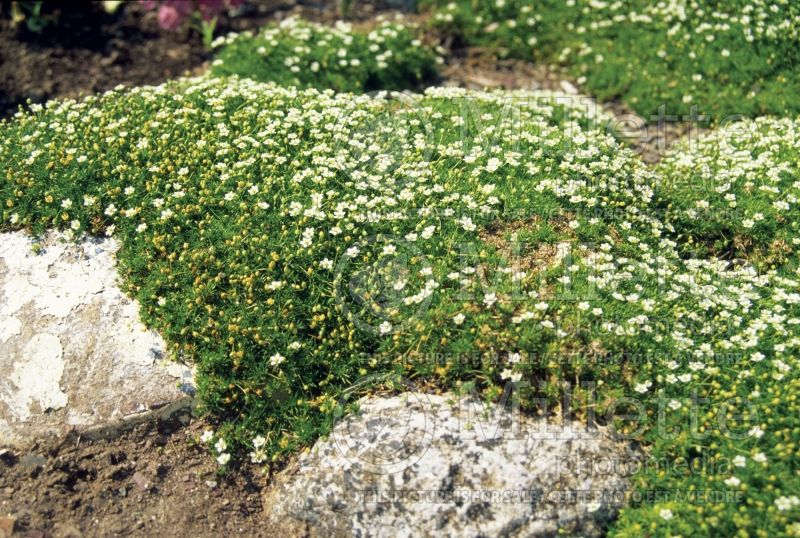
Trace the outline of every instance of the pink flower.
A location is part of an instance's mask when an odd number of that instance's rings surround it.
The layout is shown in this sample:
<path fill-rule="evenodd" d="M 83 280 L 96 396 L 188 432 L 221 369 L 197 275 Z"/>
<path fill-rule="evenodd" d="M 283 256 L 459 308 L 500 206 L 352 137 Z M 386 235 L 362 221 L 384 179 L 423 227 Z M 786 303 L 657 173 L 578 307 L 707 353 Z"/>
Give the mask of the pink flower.
<path fill-rule="evenodd" d="M 167 30 L 177 30 L 180 26 L 183 20 L 177 9 L 173 6 L 164 4 L 158 9 L 158 20 L 160 28 Z"/>
<path fill-rule="evenodd" d="M 190 15 L 194 8 L 193 2 L 189 0 L 167 0 L 162 2 L 159 8 L 158 15 L 159 26 L 166 30 L 177 30 L 185 19 Z"/>
<path fill-rule="evenodd" d="M 198 12 L 205 21 L 212 20 L 225 9 L 242 5 L 247 0 L 139 0 L 142 6 L 149 11 L 158 7 L 158 21 L 161 28 L 167 30 L 176 30 L 194 12 Z"/>

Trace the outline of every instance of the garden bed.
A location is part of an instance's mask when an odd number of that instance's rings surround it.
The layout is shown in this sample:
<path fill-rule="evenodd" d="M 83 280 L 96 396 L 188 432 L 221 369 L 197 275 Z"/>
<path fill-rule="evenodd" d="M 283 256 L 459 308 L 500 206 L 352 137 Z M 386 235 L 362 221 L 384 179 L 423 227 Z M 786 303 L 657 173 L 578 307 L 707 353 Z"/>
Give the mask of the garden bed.
<path fill-rule="evenodd" d="M 602 424 L 642 444 L 655 466 L 642 469 L 633 477 L 635 497 L 618 514 L 609 512 L 609 531 L 616 535 L 715 533 L 788 534 L 798 531 L 796 399 L 800 316 L 797 119 L 763 118 L 720 127 L 698 144 L 682 143 L 651 168 L 626 146 L 638 145 L 646 163 L 660 160 L 666 145 L 682 133 L 680 125 L 621 144 L 643 122 L 628 106 L 647 114 L 654 98 L 640 87 L 605 109 L 586 109 L 574 83 L 560 76 L 561 70 L 495 57 L 493 40 L 475 56 L 460 48 L 441 74 L 446 85 L 535 89 L 498 92 L 433 87 L 413 96 L 383 91 L 424 85 L 440 50 L 430 48 L 403 22 L 375 20 L 356 27 L 323 28 L 292 19 L 265 30 L 217 40 L 219 51 L 203 75 L 32 108 L 3 123 L 2 229 L 114 236 L 121 244 L 117 260 L 122 287 L 141 304 L 142 322 L 163 335 L 172 356 L 197 366 L 198 395 L 210 429 L 190 435 L 236 483 L 243 460 L 272 472 L 333 430 L 336 419 L 357 409 L 357 397 L 409 389 L 409 379 L 431 391 L 469 393 L 494 402 L 513 389 L 516 404 L 532 415 L 560 407 L 563 387 L 571 388 L 565 419 L 588 421 L 599 412 Z M 506 40 L 524 51 L 536 41 L 519 28 L 543 22 L 531 17 L 480 21 L 509 31 Z M 749 96 L 751 112 L 793 110 L 796 103 L 780 91 Z M 640 424 L 613 413 L 620 400 L 638 402 Z M 679 493 L 708 490 L 726 497 L 699 504 Z M 446 26 L 463 15 L 454 3 L 439 14 Z M 677 87 L 660 96 L 687 105 L 692 100 Z M 577 72 L 585 87 L 597 87 L 599 74 Z M 636 42 L 641 17 L 631 17 L 627 38 Z M 714 86 L 686 72 L 697 88 L 714 95 Z M 618 119 L 609 129 L 609 111 L 628 115 L 633 128 Z M 716 104 L 729 113 L 735 95 Z M 130 477 L 144 491 L 142 475 Z M 720 52 L 701 43 L 697 51 Z"/>

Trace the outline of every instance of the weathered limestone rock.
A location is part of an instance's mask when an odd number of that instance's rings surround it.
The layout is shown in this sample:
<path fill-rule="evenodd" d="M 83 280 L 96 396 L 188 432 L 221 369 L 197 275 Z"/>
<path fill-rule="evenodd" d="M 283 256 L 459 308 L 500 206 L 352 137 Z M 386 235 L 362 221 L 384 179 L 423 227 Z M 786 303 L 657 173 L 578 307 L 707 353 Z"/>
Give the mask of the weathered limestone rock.
<path fill-rule="evenodd" d="M 112 239 L 89 239 L 78 245 L 65 241 L 62 234 L 53 231 L 42 242 L 42 250 L 37 254 L 32 251 L 33 239 L 21 232 L 0 234 L 0 445 L 22 446 L 39 437 L 75 429 L 89 433 L 112 429 L 121 422 L 138 419 L 156 410 L 165 413 L 189 405 L 192 375 L 189 369 L 176 364 L 163 365 L 164 343 L 158 334 L 146 330 L 139 321 L 137 304 L 126 297 L 116 284 L 114 253 L 116 246 Z"/>
<path fill-rule="evenodd" d="M 511 537 L 552 536 L 561 531 L 572 535 L 597 536 L 614 516 L 628 489 L 628 477 L 638 464 L 639 454 L 628 443 L 615 440 L 603 429 L 589 429 L 576 423 L 560 425 L 523 416 L 500 407 L 487 408 L 475 400 L 408 392 L 396 397 L 363 399 L 360 413 L 343 418 L 335 427 L 329 439 L 322 440 L 279 475 L 265 497 L 265 507 L 272 523 L 289 535 L 332 536 L 420 536 Z"/>

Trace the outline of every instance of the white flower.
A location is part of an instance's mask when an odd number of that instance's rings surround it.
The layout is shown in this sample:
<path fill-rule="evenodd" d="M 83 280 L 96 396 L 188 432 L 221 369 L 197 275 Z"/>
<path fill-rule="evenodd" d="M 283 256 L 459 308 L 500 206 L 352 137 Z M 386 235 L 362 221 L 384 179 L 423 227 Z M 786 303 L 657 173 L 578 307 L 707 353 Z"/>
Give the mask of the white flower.
<path fill-rule="evenodd" d="M 391 255 L 397 252 L 395 251 L 397 250 L 395 246 L 391 244 L 390 244 L 383 247 L 383 254 L 386 255 Z"/>
<path fill-rule="evenodd" d="M 227 444 L 225 440 L 221 438 L 216 442 L 214 446 L 215 450 L 219 453 L 224 452 L 227 448 Z"/>
<path fill-rule="evenodd" d="M 72 207 L 73 203 L 71 199 L 63 199 L 61 203 L 61 207 L 65 209 L 68 209 Z"/>
<path fill-rule="evenodd" d="M 466 316 L 462 313 L 458 313 L 452 318 L 454 323 L 457 325 L 461 325 L 464 321 Z"/>
<path fill-rule="evenodd" d="M 509 380 L 513 382 L 517 382 L 521 380 L 522 374 L 517 372 L 513 372 L 513 369 L 505 368 L 501 373 L 501 379 L 505 380 Z"/>
<path fill-rule="evenodd" d="M 276 353 L 271 356 L 269 360 L 269 364 L 274 367 L 277 366 L 281 364 L 285 361 L 285 357 L 279 353 Z"/>
<path fill-rule="evenodd" d="M 483 302 L 487 307 L 491 307 L 496 303 L 497 299 L 496 293 L 492 292 L 485 294 L 483 301 Z"/>
<path fill-rule="evenodd" d="M 746 465 L 746 459 L 744 456 L 738 455 L 733 458 L 733 465 L 739 467 L 745 467 Z"/>
<path fill-rule="evenodd" d="M 682 405 L 680 401 L 673 399 L 668 403 L 668 405 L 672 410 L 676 410 L 681 408 Z"/>
<path fill-rule="evenodd" d="M 759 452 L 754 455 L 753 456 L 753 460 L 758 463 L 765 463 L 768 461 L 766 456 L 763 452 Z"/>
<path fill-rule="evenodd" d="M 756 438 L 760 438 L 764 435 L 764 431 L 758 426 L 755 426 L 749 430 L 748 433 L 751 436 Z"/>
<path fill-rule="evenodd" d="M 437 227 L 433 225 L 431 226 L 426 227 L 420 235 L 421 235 L 423 239 L 430 239 L 433 235 Z"/>
<path fill-rule="evenodd" d="M 254 448 L 259 449 L 265 446 L 266 442 L 266 439 L 262 436 L 259 435 L 252 440 Z"/>
<path fill-rule="evenodd" d="M 224 466 L 228 464 L 232 456 L 228 453 L 222 453 L 217 456 L 216 460 L 219 464 Z"/>
<path fill-rule="evenodd" d="M 664 508 L 666 509 L 661 509 L 659 512 L 659 516 L 663 519 L 667 521 L 673 518 L 673 512 L 669 509 Z"/>
<path fill-rule="evenodd" d="M 310 247 L 313 243 L 313 237 L 316 230 L 312 227 L 306 227 L 303 232 L 300 244 L 301 247 L 306 248 Z"/>
<path fill-rule="evenodd" d="M 380 324 L 379 329 L 379 334 L 384 335 L 391 333 L 392 329 L 392 325 L 389 321 L 385 321 Z"/>
<path fill-rule="evenodd" d="M 800 498 L 794 496 L 787 497 L 785 496 L 779 497 L 775 500 L 775 504 L 779 511 L 787 511 L 800 504 Z"/>
<path fill-rule="evenodd" d="M 331 269 L 333 266 L 333 261 L 327 258 L 325 258 L 319 262 L 320 267 L 324 269 Z"/>
<path fill-rule="evenodd" d="M 648 380 L 643 382 L 636 385 L 635 384 L 634 390 L 639 393 L 643 394 L 647 392 L 652 385 L 652 382 Z"/>
<path fill-rule="evenodd" d="M 212 439 L 214 434 L 212 430 L 205 430 L 201 436 L 200 437 L 200 441 L 204 443 L 209 443 Z"/>
<path fill-rule="evenodd" d="M 267 454 L 262 450 L 257 450 L 250 453 L 250 459 L 252 463 L 257 464 L 264 463 L 267 459 Z"/>
<path fill-rule="evenodd" d="M 477 226 L 473 223 L 471 218 L 465 216 L 457 222 L 461 225 L 464 230 L 469 232 L 473 231 L 477 229 Z"/>
<path fill-rule="evenodd" d="M 258 193 L 259 191 L 259 189 L 258 185 L 251 185 L 249 189 L 248 188 L 248 192 L 250 195 L 254 195 Z"/>
<path fill-rule="evenodd" d="M 741 480 L 734 476 L 732 476 L 723 481 L 725 484 L 730 487 L 736 487 L 740 485 L 741 484 Z"/>

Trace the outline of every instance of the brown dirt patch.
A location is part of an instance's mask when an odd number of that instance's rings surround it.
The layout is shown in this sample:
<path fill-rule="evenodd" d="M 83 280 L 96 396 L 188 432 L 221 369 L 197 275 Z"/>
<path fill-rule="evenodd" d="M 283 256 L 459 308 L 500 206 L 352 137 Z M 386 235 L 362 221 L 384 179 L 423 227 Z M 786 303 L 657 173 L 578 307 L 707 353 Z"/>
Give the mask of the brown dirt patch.
<path fill-rule="evenodd" d="M 572 82 L 555 68 L 548 66 L 510 59 L 498 59 L 485 49 L 478 47 L 471 47 L 454 51 L 447 60 L 447 64 L 442 71 L 442 85 L 458 86 L 478 90 L 499 88 L 511 89 L 566 91 L 577 91 Z"/>
<path fill-rule="evenodd" d="M 122 9 L 113 14 L 105 13 L 99 3 L 84 0 L 70 3 L 47 2 L 44 8 L 45 16 L 56 18 L 57 23 L 46 27 L 41 33 L 30 32 L 23 24 L 14 27 L 6 13 L 0 12 L 0 118 L 13 114 L 28 99 L 36 103 L 62 97 L 75 97 L 109 90 L 120 84 L 135 86 L 158 84 L 181 75 L 198 73 L 204 69 L 211 55 L 203 46 L 200 36 L 193 30 L 186 28 L 176 32 L 164 31 L 158 27 L 156 11 L 146 11 L 135 2 L 126 2 Z M 322 22 L 332 22 L 340 18 L 336 0 L 250 0 L 243 12 L 235 17 L 221 16 L 215 35 L 253 29 L 292 15 L 299 15 Z M 387 2 L 356 2 L 347 17 L 354 21 L 369 20 L 392 5 Z"/>
<path fill-rule="evenodd" d="M 516 244 L 507 237 L 519 232 L 533 230 L 542 225 L 542 219 L 538 215 L 527 219 L 519 219 L 507 221 L 499 221 L 480 231 L 479 236 L 482 241 L 491 246 L 500 254 L 513 263 L 511 268 L 515 271 L 526 270 L 538 271 L 550 267 L 559 254 L 559 247 L 557 243 L 540 243 L 533 249 L 528 248 L 520 249 L 531 245 Z M 558 233 L 573 239 L 574 234 L 567 224 L 572 217 L 571 215 L 559 215 L 548 219 L 548 224 Z"/>
<path fill-rule="evenodd" d="M 154 536 L 170 538 L 193 536 L 272 536 L 263 514 L 261 491 L 268 480 L 259 467 L 247 464 L 232 470 L 225 476 L 218 475 L 216 462 L 194 442 L 207 425 L 201 421 L 196 421 L 184 428 L 177 421 L 142 424 L 114 439 L 93 441 L 79 438 L 74 434 L 36 445 L 24 453 L 0 452 L 0 537 L 12 529 L 12 536 L 48 537 L 113 536 Z"/>

